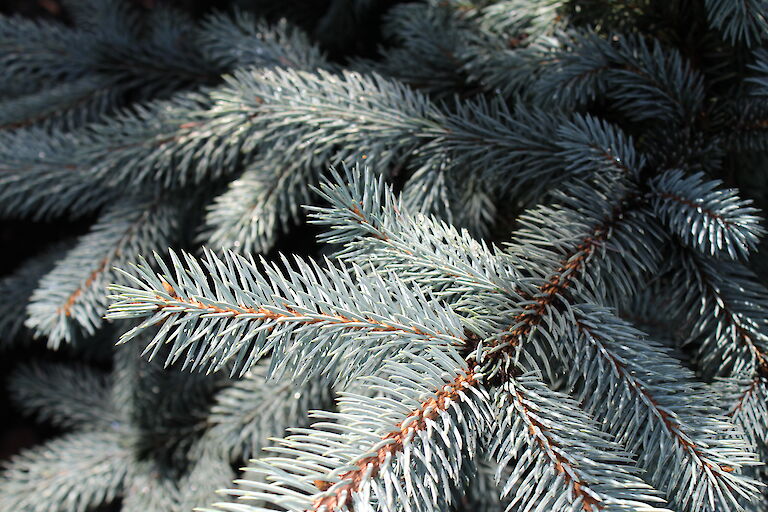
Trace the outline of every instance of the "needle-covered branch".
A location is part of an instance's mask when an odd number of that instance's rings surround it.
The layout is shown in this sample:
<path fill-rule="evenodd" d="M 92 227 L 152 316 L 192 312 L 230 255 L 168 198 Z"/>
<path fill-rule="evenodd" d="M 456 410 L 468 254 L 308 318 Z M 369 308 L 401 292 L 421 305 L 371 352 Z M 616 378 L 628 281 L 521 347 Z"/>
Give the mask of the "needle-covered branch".
<path fill-rule="evenodd" d="M 140 254 L 163 249 L 171 243 L 177 220 L 178 210 L 174 205 L 168 205 L 159 200 L 148 199 L 140 203 L 129 200 L 116 204 L 106 211 L 91 232 L 81 238 L 75 247 L 47 274 L 40 281 L 28 305 L 26 325 L 38 334 L 47 336 L 50 346 L 57 346 L 63 342 L 70 343 L 83 334 L 92 335 L 102 323 L 107 301 L 105 294 L 107 285 L 120 280 L 122 276 L 115 272 L 114 268 L 135 260 Z"/>
<path fill-rule="evenodd" d="M 504 372 L 502 355 L 507 352 L 524 361 L 532 361 L 519 353 L 535 354 L 534 360 L 546 362 L 548 373 L 564 372 L 587 409 L 613 436 L 637 455 L 637 464 L 648 472 L 648 478 L 658 489 L 666 491 L 669 502 L 693 511 L 706 502 L 714 509 L 733 506 L 741 497 L 756 492 L 753 482 L 735 473 L 738 467 L 754 465 L 755 459 L 737 429 L 718 413 L 718 405 L 694 376 L 661 348 L 602 308 L 583 303 L 602 300 L 605 281 L 624 283 L 617 293 L 633 294 L 643 277 L 643 264 L 648 271 L 655 268 L 656 251 L 646 245 L 649 226 L 643 215 L 635 219 L 630 212 L 642 205 L 631 185 L 612 202 L 599 199 L 596 191 L 585 184 L 579 193 L 560 196 L 562 204 L 555 208 L 543 207 L 522 219 L 522 228 L 516 234 L 511 256 L 475 249 L 473 258 L 461 260 L 454 253 L 459 236 L 452 228 L 422 229 L 431 225 L 411 216 L 391 193 L 379 185 L 360 186 L 365 179 L 355 177 L 349 186 L 326 184 L 321 191 L 336 209 L 316 210 L 317 221 L 335 228 L 328 237 L 331 241 L 347 243 L 342 257 L 358 259 L 366 253 L 373 268 L 394 270 L 416 283 L 440 290 L 441 280 L 470 285 L 460 290 L 484 306 L 468 314 L 472 325 L 508 325 L 505 331 L 487 339 L 487 363 Z M 494 280 L 482 275 L 504 268 L 512 268 L 507 286 L 493 286 Z M 415 257 L 412 249 L 394 242 L 413 232 L 412 245 L 429 247 L 428 256 Z M 508 310 L 489 321 L 488 316 L 499 303 Z M 687 493 L 688 483 L 698 481 L 698 492 Z M 685 478 L 672 478 L 682 465 L 686 467 Z M 519 277 L 523 267 L 530 275 L 525 279 Z M 554 358 L 560 365 L 548 368 Z M 690 401 L 678 399 L 681 395 L 690 396 Z M 456 273 L 456 261 L 463 263 Z M 503 283 L 506 277 L 496 276 Z"/>
<path fill-rule="evenodd" d="M 275 506 L 286 510 L 327 512 L 349 510 L 369 510 L 371 499 L 383 510 L 398 510 L 403 506 L 413 510 L 427 510 L 450 506 L 457 486 L 466 483 L 467 465 L 477 454 L 479 437 L 490 419 L 489 397 L 479 384 L 480 376 L 459 361 L 436 353 L 428 358 L 417 357 L 386 366 L 380 377 L 365 379 L 372 396 L 349 393 L 342 394 L 338 402 L 339 413 L 317 412 L 313 415 L 321 421 L 308 428 L 300 428 L 269 450 L 276 455 L 266 457 L 246 471 L 249 478 L 239 481 L 240 490 L 230 492 L 244 500 L 264 500 L 265 506 L 251 506 L 245 501 L 235 504 L 219 504 L 216 510 L 257 512 Z"/>
<path fill-rule="evenodd" d="M 324 372 L 332 378 L 344 381 L 374 370 L 388 357 L 395 357 L 399 352 L 437 346 L 453 352 L 462 344 L 463 334 L 460 322 L 447 308 L 393 277 L 364 275 L 359 269 L 327 264 L 324 268 L 312 261 L 283 261 L 285 269 L 263 262 L 259 266 L 251 259 L 227 251 L 221 259 L 209 251 L 201 262 L 187 253 L 180 258 L 172 252 L 173 272 L 157 257 L 162 273 L 155 273 L 146 262 L 136 268 L 139 277 L 129 277 L 137 287 L 116 286 L 107 318 L 148 318 L 121 338 L 124 343 L 151 326 L 161 324 L 161 328 L 147 347 L 148 352 L 157 352 L 163 344 L 171 344 L 168 363 L 182 359 L 184 367 L 217 370 L 234 363 L 232 373 L 244 372 L 267 353 L 271 353 L 273 374 L 292 372 L 308 376 Z M 355 370 L 341 374 L 333 367 L 342 362 Z"/>
<path fill-rule="evenodd" d="M 681 238 L 685 244 L 710 256 L 726 256 L 732 259 L 745 259 L 757 246 L 760 237 L 764 235 L 765 230 L 760 224 L 759 211 L 751 206 L 752 201 L 740 199 L 734 189 L 721 189 L 719 181 L 705 181 L 701 172 L 687 177 L 681 170 L 671 170 L 659 175 L 652 184 L 653 195 L 652 202 L 656 215 L 662 220 L 669 230 Z"/>
<path fill-rule="evenodd" d="M 12 459 L 9 467 L 0 478 L 0 493 L 3 505 L 12 510 L 28 510 L 34 512 L 85 512 L 95 505 L 112 502 L 122 491 L 127 478 L 129 451 L 123 444 L 124 434 L 117 431 L 94 431 L 73 433 L 51 441 Z M 47 500 L 39 500 L 40 495 L 50 496 Z"/>
<path fill-rule="evenodd" d="M 21 318 L 63 358 L 83 356 L 112 373 L 102 378 L 82 366 L 34 365 L 12 375 L 20 409 L 73 432 L 12 459 L 0 475 L 0 509 L 77 512 L 110 506 L 125 512 L 206 510 L 252 512 L 278 508 L 303 512 L 494 510 L 553 512 L 618 511 L 761 512 L 758 458 L 766 460 L 768 348 L 761 221 L 747 198 L 764 207 L 768 61 L 759 30 L 768 16 L 764 1 L 689 1 L 435 0 L 397 4 L 384 0 L 333 0 L 326 2 L 221 0 L 234 9 L 182 17 L 151 0 L 66 0 L 37 2 L 52 14 L 46 22 L 0 17 L 0 216 L 33 221 L 98 221 L 73 249 L 42 257 L 0 283 L 0 337 L 19 335 Z M 321 227 L 324 249 L 302 238 Z M 300 253 L 270 261 L 275 247 Z M 103 299 L 106 283 L 114 283 L 111 307 Z M 210 492 L 232 486 L 214 506 Z M 327 170 L 364 163 L 371 170 Z M 123 343 L 109 357 L 118 331 Z"/>
<path fill-rule="evenodd" d="M 573 400 L 552 391 L 532 375 L 511 379 L 496 391 L 495 399 L 499 426 L 491 449 L 502 467 L 510 466 L 514 469 L 503 484 L 503 494 L 513 496 L 512 506 L 536 503 L 536 510 L 568 511 L 581 510 L 589 512 L 608 511 L 629 511 L 658 512 L 667 511 L 661 494 L 640 479 L 641 472 L 634 467 L 632 457 L 598 428 Z"/>

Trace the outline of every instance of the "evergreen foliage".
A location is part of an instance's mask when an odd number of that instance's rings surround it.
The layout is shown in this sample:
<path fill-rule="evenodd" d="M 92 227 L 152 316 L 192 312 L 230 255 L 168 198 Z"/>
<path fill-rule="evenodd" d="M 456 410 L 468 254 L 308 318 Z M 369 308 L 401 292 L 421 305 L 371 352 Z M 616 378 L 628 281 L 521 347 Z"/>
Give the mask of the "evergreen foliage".
<path fill-rule="evenodd" d="M 162 7 L 142 10 L 128 0 L 66 0 L 69 23 L 0 17 L 0 215 L 35 220 L 96 218 L 88 233 L 34 256 L 0 282 L 0 348 L 43 345 L 62 354 L 60 362 L 23 362 L 7 381 L 18 409 L 62 433 L 7 460 L 0 476 L 1 510 L 83 512 L 94 510 L 215 512 L 384 510 L 633 511 L 723 512 L 767 510 L 768 414 L 768 299 L 761 209 L 768 205 L 765 165 L 768 7 L 762 1 L 450 0 L 393 3 L 374 0 L 333 0 L 321 9 L 290 2 L 230 2 L 230 9 L 196 18 Z"/>

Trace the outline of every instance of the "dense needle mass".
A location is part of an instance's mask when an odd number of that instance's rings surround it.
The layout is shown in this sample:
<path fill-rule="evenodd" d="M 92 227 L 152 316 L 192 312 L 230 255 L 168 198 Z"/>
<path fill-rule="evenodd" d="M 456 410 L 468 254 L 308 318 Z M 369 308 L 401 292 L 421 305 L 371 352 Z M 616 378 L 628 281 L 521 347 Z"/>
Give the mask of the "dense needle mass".
<path fill-rule="evenodd" d="M 58 363 L 19 361 L 8 382 L 17 408 L 62 433 L 5 461 L 0 477 L 0 509 L 36 512 L 145 511 L 267 512 L 460 511 L 557 512 L 765 512 L 768 452 L 768 293 L 763 260 L 768 100 L 768 6 L 764 1 L 442 0 L 333 0 L 323 3 L 229 0 L 228 9 L 193 17 L 160 4 L 141 7 L 131 0 L 67 0 L 46 4 L 65 20 L 0 16 L 0 215 L 10 219 L 94 221 L 87 233 L 51 247 L 0 280 L 0 344 L 23 354 L 30 343 L 56 350 Z"/>

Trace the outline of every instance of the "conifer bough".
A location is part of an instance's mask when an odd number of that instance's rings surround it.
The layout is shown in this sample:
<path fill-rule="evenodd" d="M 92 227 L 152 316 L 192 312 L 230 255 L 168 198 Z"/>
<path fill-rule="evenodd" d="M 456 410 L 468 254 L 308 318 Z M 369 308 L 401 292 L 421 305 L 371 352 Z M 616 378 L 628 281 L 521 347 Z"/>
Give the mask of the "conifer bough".
<path fill-rule="evenodd" d="M 10 460 L 0 475 L 0 510 L 86 512 L 110 503 L 124 511 L 431 511 L 435 510 L 765 512 L 765 463 L 768 459 L 768 296 L 760 263 L 766 190 L 764 181 L 766 52 L 764 2 L 655 1 L 638 4 L 549 0 L 379 2 L 375 0 L 335 0 L 317 20 L 291 2 L 264 2 L 194 19 L 163 8 L 142 11 L 121 0 L 66 0 L 71 24 L 0 17 L 0 215 L 17 218 L 97 217 L 90 232 L 31 259 L 0 285 L 2 344 L 43 342 L 80 362 L 20 364 L 9 380 L 12 398 L 22 410 L 67 432 Z M 324 248 L 292 256 L 270 255 L 303 219 L 319 227 Z M 374 24 L 382 27 L 383 46 L 363 58 L 351 42 Z M 336 49 L 327 57 L 315 40 Z"/>
<path fill-rule="evenodd" d="M 709 510 L 734 507 L 757 492 L 757 483 L 741 473 L 758 463 L 741 431 L 720 411 L 709 390 L 657 343 L 651 342 L 600 304 L 607 270 L 622 271 L 612 258 L 631 260 L 639 251 L 615 250 L 630 242 L 645 243 L 629 210 L 653 210 L 652 201 L 618 199 L 615 207 L 584 216 L 600 197 L 598 187 L 636 187 L 628 177 L 593 178 L 596 183 L 575 185 L 579 193 L 563 197 L 559 208 L 542 208 L 521 226 L 519 246 L 548 240 L 553 250 L 534 265 L 527 250 L 522 257 L 480 245 L 439 221 L 413 213 L 370 173 L 348 172 L 320 189 L 330 208 L 312 208 L 314 222 L 330 226 L 333 243 L 345 242 L 341 264 L 284 260 L 284 269 L 228 252 L 221 259 L 209 252 L 203 260 L 171 253 L 172 268 L 156 258 L 162 272 L 155 274 L 146 262 L 137 268 L 136 287 L 118 286 L 108 317 L 117 318 L 149 317 L 121 339 L 128 340 L 152 326 L 162 324 L 146 351 L 170 344 L 169 362 L 181 361 L 183 367 L 244 372 L 269 352 L 272 372 L 277 378 L 328 379 L 344 392 L 338 402 L 339 412 L 314 412 L 321 421 L 284 439 L 251 470 L 261 478 L 240 481 L 236 496 L 261 500 L 287 510 L 342 510 L 368 507 L 429 509 L 445 507 L 475 470 L 476 458 L 489 457 L 509 472 L 501 482 L 501 494 L 514 502 L 588 510 L 666 510 L 665 501 L 672 509 Z M 570 239 L 547 237 L 546 230 L 558 216 L 580 213 L 582 230 L 572 230 Z M 562 376 L 581 403 L 545 385 L 545 375 Z M 221 510 L 246 510 L 245 505 L 221 505 Z M 637 279 L 627 275 L 629 286 L 638 286 Z"/>

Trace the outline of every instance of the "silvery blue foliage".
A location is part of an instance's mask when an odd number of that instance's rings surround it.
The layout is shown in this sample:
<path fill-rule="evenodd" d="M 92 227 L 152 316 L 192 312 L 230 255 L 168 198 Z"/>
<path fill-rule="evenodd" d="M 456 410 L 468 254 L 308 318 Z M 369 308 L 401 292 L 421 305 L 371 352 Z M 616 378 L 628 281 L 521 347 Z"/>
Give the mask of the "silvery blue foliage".
<path fill-rule="evenodd" d="M 0 282 L 0 348 L 37 342 L 87 360 L 78 364 L 24 363 L 9 379 L 11 396 L 20 410 L 64 432 L 6 462 L 0 477 L 0 509 L 77 512 L 108 506 L 130 511 L 434 511 L 438 510 L 743 512 L 763 510 L 768 431 L 768 291 L 761 282 L 762 221 L 757 206 L 765 207 L 766 81 L 768 67 L 763 40 L 766 10 L 763 0 L 611 2 L 428 0 L 393 5 L 382 0 L 333 0 L 324 7 L 293 1 L 230 2 L 243 8 L 191 17 L 163 7 L 143 9 L 126 0 L 65 0 L 66 23 L 0 16 L 0 216 L 16 219 L 92 222 L 90 230 L 31 259 Z M 315 229 L 322 248 L 308 242 Z"/>
<path fill-rule="evenodd" d="M 334 227 L 326 240 L 346 246 L 338 255 L 342 261 L 366 261 L 352 272 L 327 261 L 323 267 L 300 260 L 282 270 L 228 252 L 222 260 L 209 253 L 204 261 L 172 255 L 172 268 L 158 260 L 159 274 L 142 265 L 133 286 L 116 286 L 110 317 L 147 317 L 146 321 L 124 336 L 125 341 L 156 323 L 163 323 L 148 350 L 169 344 L 171 360 L 182 357 L 185 366 L 212 369 L 234 361 L 233 371 L 250 368 L 261 354 L 271 353 L 271 373 L 285 379 L 287 369 L 298 383 L 323 374 L 344 390 L 361 375 L 364 395 L 341 393 L 340 415 L 317 414 L 334 422 L 321 422 L 273 448 L 282 456 L 265 458 L 254 467 L 255 481 L 244 480 L 233 494 L 245 499 L 262 499 L 289 510 L 358 509 L 375 503 L 382 509 L 443 507 L 465 464 L 462 445 L 475 435 L 511 471 L 501 495 L 514 491 L 513 503 L 537 503 L 544 507 L 666 510 L 663 503 L 687 510 L 731 509 L 755 493 L 757 484 L 739 472 L 758 463 L 740 428 L 721 414 L 710 392 L 661 347 L 599 305 L 607 296 L 598 292 L 607 270 L 621 268 L 609 258 L 612 245 L 638 233 L 620 229 L 622 223 L 633 224 L 632 216 L 616 214 L 615 207 L 651 209 L 651 202 L 626 203 L 619 194 L 617 206 L 588 210 L 595 198 L 585 185 L 580 195 L 562 197 L 562 205 L 539 215 L 561 215 L 578 210 L 583 222 L 569 224 L 570 241 L 533 215 L 519 232 L 520 248 L 528 238 L 542 249 L 536 257 L 485 247 L 438 221 L 410 210 L 370 173 L 346 171 L 320 189 L 331 206 L 313 209 L 314 221 Z M 430 429 L 442 430 L 447 444 L 454 425 L 431 421 L 448 421 L 451 405 L 470 391 L 485 398 L 452 420 L 467 433 L 454 443 L 433 447 L 436 467 L 424 466 L 415 485 L 398 457 L 429 457 L 410 438 L 428 443 Z M 552 393 L 542 379 L 564 376 L 585 410 L 576 413 L 576 402 Z M 585 436 L 568 450 L 562 437 L 578 431 Z M 564 415 L 576 425 L 562 426 L 563 407 L 570 402 L 575 411 Z M 219 510 L 262 510 L 242 504 L 222 505 Z M 557 479 L 561 488 L 544 483 L 544 475 Z M 578 457 L 586 457 L 595 467 L 588 471 Z M 488 410 L 506 407 L 490 421 Z M 402 243 L 410 237 L 420 237 L 419 245 Z M 617 252 L 631 260 L 631 247 Z M 638 287 L 638 275 L 624 278 Z M 428 386 L 427 374 L 441 379 Z M 420 398 L 408 405 L 407 392 Z M 526 441 L 517 429 L 533 434 Z"/>
<path fill-rule="evenodd" d="M 686 244 L 712 256 L 724 255 L 732 259 L 747 257 L 749 252 L 756 249 L 760 236 L 764 234 L 764 229 L 759 225 L 760 218 L 755 215 L 758 211 L 750 206 L 750 201 L 740 200 L 736 190 L 722 190 L 718 181 L 704 181 L 701 172 L 687 177 L 681 170 L 671 170 L 658 176 L 652 186 L 653 192 L 656 196 L 654 200 L 655 211 L 671 231 L 676 231 Z"/>

